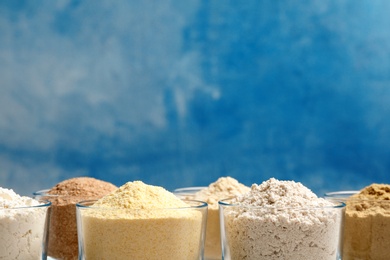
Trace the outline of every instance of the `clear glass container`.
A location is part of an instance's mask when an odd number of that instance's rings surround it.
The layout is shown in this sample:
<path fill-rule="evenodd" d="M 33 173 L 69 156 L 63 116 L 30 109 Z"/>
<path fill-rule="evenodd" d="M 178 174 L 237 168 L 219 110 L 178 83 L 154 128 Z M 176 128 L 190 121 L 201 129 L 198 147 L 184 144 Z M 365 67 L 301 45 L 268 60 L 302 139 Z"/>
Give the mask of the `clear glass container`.
<path fill-rule="evenodd" d="M 232 204 L 232 199 L 219 200 L 222 246 L 222 259 L 229 260 L 248 259 L 246 260 L 279 259 L 299 260 L 306 259 L 328 259 L 330 260 L 341 259 L 341 233 L 342 229 L 345 203 L 341 202 L 334 202 L 332 206 L 320 207 L 265 207 L 245 206 L 237 204 Z"/>
<path fill-rule="evenodd" d="M 49 227 L 48 252 L 48 259 L 78 259 L 78 237 L 77 232 L 76 209 L 76 203 L 84 200 L 95 199 L 97 197 L 84 196 L 80 195 L 76 196 L 70 195 L 55 195 L 48 193 L 49 189 L 33 192 L 34 198 L 47 200 L 52 203 Z"/>
<path fill-rule="evenodd" d="M 29 206 L 9 208 L 0 208 L 0 259 L 47 259 L 47 237 L 51 202 L 39 199 L 40 204 L 35 206 Z"/>
<path fill-rule="evenodd" d="M 214 208 L 209 205 L 208 209 L 206 231 L 205 249 L 204 252 L 205 260 L 210 260 L 221 259 L 222 255 L 221 243 L 220 232 L 219 211 L 218 207 Z M 198 199 L 194 197 L 196 193 L 204 189 L 209 188 L 204 186 L 200 186 L 198 187 L 187 187 L 175 189 L 173 192 L 175 195 L 182 199 Z"/>
<path fill-rule="evenodd" d="M 205 231 L 207 215 L 207 203 L 201 201 L 189 200 L 183 200 L 190 206 L 181 208 L 135 209 L 112 208 L 96 207 L 92 205 L 97 201 L 95 200 L 81 202 L 77 204 L 77 223 L 79 239 L 79 259 L 132 259 L 143 260 L 141 259 L 198 260 L 203 259 Z"/>
<path fill-rule="evenodd" d="M 390 200 L 371 199 L 352 197 L 360 191 L 336 191 L 326 193 L 325 198 L 329 200 L 340 200 L 346 203 L 345 217 L 343 235 L 343 248 L 342 255 L 344 260 L 366 259 L 385 260 L 389 259 L 390 253 Z"/>

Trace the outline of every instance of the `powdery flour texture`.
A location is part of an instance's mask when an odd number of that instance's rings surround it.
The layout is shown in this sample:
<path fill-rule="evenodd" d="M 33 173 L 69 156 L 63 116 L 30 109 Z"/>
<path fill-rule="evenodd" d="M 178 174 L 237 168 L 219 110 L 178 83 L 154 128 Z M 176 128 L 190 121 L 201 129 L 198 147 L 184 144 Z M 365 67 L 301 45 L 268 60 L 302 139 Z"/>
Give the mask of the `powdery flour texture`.
<path fill-rule="evenodd" d="M 382 184 L 371 184 L 363 189 L 358 193 L 349 198 L 346 203 L 347 204 L 345 217 L 343 259 L 346 260 L 386 260 L 390 259 L 390 185 Z"/>
<path fill-rule="evenodd" d="M 98 259 L 121 260 L 125 259 L 152 260 L 158 259 L 163 260 L 201 260 L 203 230 L 202 226 L 203 220 L 206 216 L 196 209 L 189 209 L 190 205 L 180 199 L 173 194 L 161 187 L 144 184 L 141 180 L 127 183 L 114 192 L 97 201 L 92 208 L 81 213 L 80 218 L 82 225 L 84 255 L 85 259 Z"/>
<path fill-rule="evenodd" d="M 207 226 L 206 230 L 205 253 L 205 257 L 208 259 L 221 259 L 221 244 L 219 215 L 218 200 L 224 199 L 239 195 L 250 191 L 250 188 L 240 183 L 235 179 L 231 177 L 220 177 L 218 180 L 212 183 L 208 186 L 194 194 L 194 196 L 190 199 L 193 199 L 207 202 L 208 204 Z"/>
<path fill-rule="evenodd" d="M 56 259 L 70 260 L 74 260 L 78 259 L 78 242 L 76 216 L 76 203 L 85 200 L 98 199 L 117 189 L 115 185 L 104 181 L 89 177 L 78 177 L 74 178 L 68 179 L 57 184 L 48 191 L 46 196 L 42 196 L 42 198 L 52 201 L 48 251 L 48 255 Z"/>
<path fill-rule="evenodd" d="M 235 259 L 257 260 L 264 259 L 313 260 L 338 259 L 339 249 L 340 232 L 343 214 L 342 208 L 335 208 L 333 203 L 318 197 L 310 190 L 300 183 L 292 181 L 280 181 L 272 178 L 259 185 L 253 184 L 250 192 L 233 199 L 232 204 L 240 206 L 227 207 L 223 209 L 224 219 L 226 246 L 227 244 L 230 250 L 225 250 L 224 259 Z"/>
<path fill-rule="evenodd" d="M 18 195 L 13 190 L 2 188 L 0 188 L 0 259 L 12 260 L 15 259 L 27 260 L 32 259 L 42 259 L 42 245 L 44 236 L 44 232 L 46 220 L 47 207 L 38 207 L 41 203 L 38 201 L 31 198 Z"/>

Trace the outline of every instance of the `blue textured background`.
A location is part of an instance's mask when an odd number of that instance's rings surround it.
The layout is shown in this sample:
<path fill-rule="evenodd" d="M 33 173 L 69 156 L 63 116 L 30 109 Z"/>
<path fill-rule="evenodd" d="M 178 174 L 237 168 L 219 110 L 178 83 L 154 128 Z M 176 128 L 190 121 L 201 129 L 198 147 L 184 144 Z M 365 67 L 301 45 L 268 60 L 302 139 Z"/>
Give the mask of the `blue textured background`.
<path fill-rule="evenodd" d="M 248 185 L 261 182 L 271 177 L 300 181 L 319 194 L 329 190 L 358 189 L 373 182 L 390 182 L 390 0 L 352 0 L 274 1 L 270 0 L 222 1 L 189 0 L 185 1 L 11 1 L 0 0 L 0 186 L 11 188 L 22 194 L 49 187 L 64 179 L 77 176 L 91 176 L 121 185 L 125 182 L 138 179 L 170 189 L 185 186 L 207 185 L 221 176 L 231 176 Z"/>

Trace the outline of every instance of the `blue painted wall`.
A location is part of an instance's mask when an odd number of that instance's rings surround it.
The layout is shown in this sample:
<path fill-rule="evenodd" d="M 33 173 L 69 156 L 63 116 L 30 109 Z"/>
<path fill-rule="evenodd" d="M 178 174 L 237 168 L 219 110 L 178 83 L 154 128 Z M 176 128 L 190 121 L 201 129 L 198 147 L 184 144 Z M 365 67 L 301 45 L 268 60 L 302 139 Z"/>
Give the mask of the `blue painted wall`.
<path fill-rule="evenodd" d="M 64 179 L 77 176 L 91 176 L 121 185 L 125 182 L 138 179 L 170 189 L 186 186 L 207 185 L 221 176 L 231 176 L 248 185 L 261 182 L 271 177 L 300 181 L 319 194 L 329 190 L 358 189 L 373 182 L 390 182 L 390 0 L 315 0 L 307 2 L 297 1 L 248 0 L 243 2 L 190 0 L 186 1 L 4 1 L 0 3 L 0 186 L 11 188 L 22 194 L 49 187 Z"/>

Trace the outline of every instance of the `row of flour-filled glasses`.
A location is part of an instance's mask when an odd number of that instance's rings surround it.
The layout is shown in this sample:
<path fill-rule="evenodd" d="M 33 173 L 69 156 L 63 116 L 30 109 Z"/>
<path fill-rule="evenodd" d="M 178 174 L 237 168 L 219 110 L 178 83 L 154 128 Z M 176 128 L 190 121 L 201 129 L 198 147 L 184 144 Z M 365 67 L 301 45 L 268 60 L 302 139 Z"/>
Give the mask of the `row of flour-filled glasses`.
<path fill-rule="evenodd" d="M 124 207 L 96 207 L 96 200 L 87 200 L 90 198 L 47 194 L 47 190 L 36 192 L 34 196 L 36 202 L 24 207 L 3 208 L 2 218 L 9 216 L 8 221 L 2 221 L 2 236 L 4 246 L 2 250 L 0 259 L 43 259 L 48 255 L 58 259 L 201 259 L 269 259 L 277 257 L 288 259 L 302 259 L 303 255 L 319 259 L 341 259 L 343 239 L 345 203 L 345 198 L 357 192 L 328 193 L 328 203 L 303 189 L 302 193 L 284 192 L 285 198 L 279 194 L 278 200 L 291 201 L 283 206 L 256 206 L 256 203 L 247 203 L 244 196 L 240 202 L 236 198 L 218 200 L 216 208 L 204 201 L 196 200 L 196 195 L 208 187 L 194 187 L 177 189 L 171 193 L 186 203 L 178 207 L 159 207 L 139 209 Z M 293 185 L 289 187 L 284 181 L 271 180 L 265 185 L 286 189 L 298 189 Z M 254 192 L 247 200 L 256 201 L 277 194 L 268 193 L 258 197 Z M 304 200 L 298 201 L 306 196 L 317 203 L 308 203 Z M 60 247 L 63 251 L 61 256 L 56 252 Z M 152 188 L 147 191 L 153 192 L 154 186 L 141 184 Z"/>

